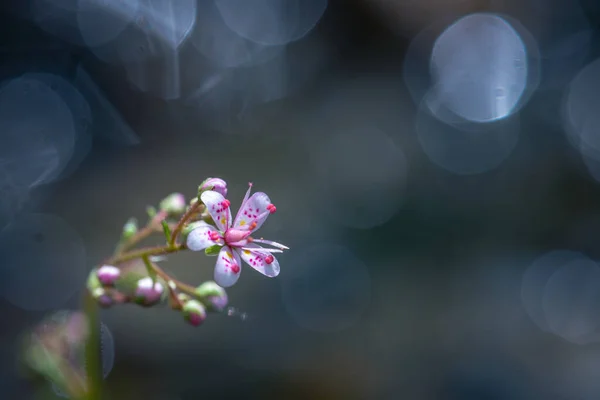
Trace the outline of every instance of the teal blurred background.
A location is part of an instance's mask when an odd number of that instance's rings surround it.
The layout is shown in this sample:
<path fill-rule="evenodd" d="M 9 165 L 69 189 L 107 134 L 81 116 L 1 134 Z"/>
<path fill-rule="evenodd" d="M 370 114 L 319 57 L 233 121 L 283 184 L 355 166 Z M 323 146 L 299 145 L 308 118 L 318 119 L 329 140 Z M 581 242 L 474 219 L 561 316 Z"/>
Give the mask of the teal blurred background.
<path fill-rule="evenodd" d="M 0 346 L 0 398 L 11 400 L 56 398 L 49 385 L 24 379 L 15 362 L 19 336 L 53 310 L 77 309 L 88 272 L 113 250 L 124 222 L 132 216 L 144 221 L 146 207 L 177 191 L 191 198 L 204 178 L 215 176 L 227 180 L 233 210 L 237 210 L 249 183 L 268 194 L 278 210 L 261 229 L 262 235 L 292 248 L 280 256 L 281 276 L 271 280 L 245 267 L 240 282 L 228 290 L 231 315 L 210 315 L 202 327 L 193 328 L 167 307 L 147 309 L 129 305 L 101 311 L 114 339 L 105 356 L 114 356 L 114 367 L 105 381 L 108 399 L 145 400 L 230 399 L 400 399 L 435 400 L 596 399 L 600 394 L 600 279 L 598 239 L 600 228 L 600 143 L 596 108 L 600 103 L 597 28 L 600 10 L 594 1 L 527 0 L 449 1 L 318 0 L 302 1 L 157 1 L 27 0 L 4 3 L 0 33 L 0 311 L 3 318 Z M 161 265 L 179 279 L 195 285 L 212 278 L 213 259 L 200 254 L 171 255 Z"/>

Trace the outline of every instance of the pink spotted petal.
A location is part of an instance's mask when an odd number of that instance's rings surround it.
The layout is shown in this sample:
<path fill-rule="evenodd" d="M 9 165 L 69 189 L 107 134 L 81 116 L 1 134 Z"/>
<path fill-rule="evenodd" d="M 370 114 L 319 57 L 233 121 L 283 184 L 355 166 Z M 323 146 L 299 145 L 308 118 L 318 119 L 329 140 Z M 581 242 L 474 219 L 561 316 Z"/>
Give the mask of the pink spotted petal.
<path fill-rule="evenodd" d="M 219 253 L 217 261 L 215 266 L 214 277 L 215 282 L 220 286 L 224 288 L 232 286 L 236 283 L 239 278 L 241 270 L 241 261 L 239 255 L 228 246 L 224 246 Z"/>
<path fill-rule="evenodd" d="M 218 234 L 217 230 L 212 226 L 203 221 L 197 223 L 198 227 L 191 231 L 188 235 L 186 241 L 186 245 L 189 250 L 194 251 L 200 251 L 204 250 L 209 247 L 216 245 L 223 245 L 224 243 L 223 239 Z M 214 239 L 216 233 L 220 237 L 216 240 L 212 240 Z"/>
<path fill-rule="evenodd" d="M 238 250 L 242 259 L 250 266 L 262 274 L 268 277 L 276 277 L 280 272 L 280 267 L 276 258 L 268 251 L 257 245 L 250 243 L 243 249 Z"/>
<path fill-rule="evenodd" d="M 222 194 L 214 191 L 206 191 L 201 194 L 201 200 L 206 206 L 207 210 L 211 216 L 219 230 L 225 232 L 231 225 L 232 217 L 228 199 L 224 198 Z"/>
<path fill-rule="evenodd" d="M 258 230 L 266 220 L 271 212 L 269 209 L 271 204 L 270 198 L 264 192 L 257 192 L 248 198 L 243 204 L 237 214 L 234 223 L 234 228 L 239 229 L 250 229 L 254 231 Z M 252 228 L 253 223 L 257 224 Z"/>

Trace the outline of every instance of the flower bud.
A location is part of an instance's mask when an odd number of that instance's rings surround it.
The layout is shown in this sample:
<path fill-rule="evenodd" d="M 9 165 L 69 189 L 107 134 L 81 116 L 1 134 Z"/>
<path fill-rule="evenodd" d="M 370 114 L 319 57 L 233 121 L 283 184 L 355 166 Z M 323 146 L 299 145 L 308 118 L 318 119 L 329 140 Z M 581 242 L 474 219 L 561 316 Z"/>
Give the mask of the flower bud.
<path fill-rule="evenodd" d="M 207 225 L 206 222 L 202 221 L 195 221 L 184 226 L 181 233 L 184 238 L 186 238 L 189 234 L 191 232 L 196 229 Z"/>
<path fill-rule="evenodd" d="M 97 271 L 97 269 L 93 269 L 90 273 L 88 277 L 87 284 L 86 283 L 87 288 L 90 293 L 93 293 L 94 290 L 98 288 L 102 288 L 102 284 L 100 282 L 98 278 Z"/>
<path fill-rule="evenodd" d="M 186 201 L 184 195 L 180 193 L 172 193 L 160 202 L 159 207 L 162 211 L 166 212 L 171 215 L 176 214 L 183 214 L 186 210 Z"/>
<path fill-rule="evenodd" d="M 130 218 L 124 225 L 123 227 L 122 236 L 123 239 L 128 239 L 135 235 L 138 231 L 138 224 L 136 219 L 134 218 Z"/>
<path fill-rule="evenodd" d="M 179 293 L 177 296 L 178 300 L 183 304 L 184 304 L 192 298 L 188 295 L 184 293 Z"/>
<path fill-rule="evenodd" d="M 105 286 L 111 286 L 119 279 L 120 275 L 120 269 L 116 267 L 109 265 L 104 265 L 97 270 L 97 276 L 100 283 Z"/>
<path fill-rule="evenodd" d="M 206 318 L 206 311 L 203 305 L 199 301 L 195 300 L 188 300 L 184 305 L 182 310 L 184 317 L 184 319 L 194 326 L 198 326 L 202 324 L 202 323 Z"/>
<path fill-rule="evenodd" d="M 137 286 L 134 295 L 136 303 L 146 306 L 150 306 L 158 303 L 161 299 L 164 292 L 163 285 L 158 282 L 153 282 L 152 278 L 146 277 L 141 279 L 137 282 Z"/>
<path fill-rule="evenodd" d="M 199 187 L 198 192 L 198 196 L 200 196 L 202 192 L 210 190 L 215 191 L 219 193 L 225 198 L 227 194 L 227 185 L 225 181 L 219 178 L 207 178 Z"/>
<path fill-rule="evenodd" d="M 113 300 L 107 292 L 102 288 L 98 288 L 93 291 L 92 292 L 92 296 L 102 308 L 107 308 L 113 305 Z"/>
<path fill-rule="evenodd" d="M 195 289 L 195 293 L 198 298 L 206 305 L 209 310 L 214 311 L 221 311 L 227 306 L 228 302 L 228 297 L 225 289 L 221 287 L 213 281 L 207 281 L 202 284 Z"/>

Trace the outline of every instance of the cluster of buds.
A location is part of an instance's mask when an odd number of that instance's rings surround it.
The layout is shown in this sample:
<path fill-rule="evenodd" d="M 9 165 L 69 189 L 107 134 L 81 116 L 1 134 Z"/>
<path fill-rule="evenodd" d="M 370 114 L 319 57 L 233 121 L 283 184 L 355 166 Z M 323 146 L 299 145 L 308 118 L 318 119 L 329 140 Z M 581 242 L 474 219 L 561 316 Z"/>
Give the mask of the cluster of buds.
<path fill-rule="evenodd" d="M 202 324 L 208 312 L 221 312 L 227 307 L 228 298 L 224 288 L 234 285 L 240 277 L 242 260 L 255 270 L 268 277 L 278 276 L 280 269 L 278 261 L 273 254 L 282 252 L 289 248 L 279 243 L 252 236 L 276 210 L 267 195 L 261 192 L 251 194 L 252 184 L 250 184 L 236 217 L 232 218 L 226 182 L 219 178 L 208 178 L 198 186 L 197 195 L 188 203 L 181 193 L 173 193 L 161 201 L 158 208 L 148 207 L 149 223 L 140 229 L 133 217 L 124 225 L 121 241 L 114 256 L 103 265 L 92 271 L 88 280 L 88 290 L 99 305 L 106 308 L 117 304 L 130 303 L 148 307 L 167 302 L 173 309 L 181 312 L 185 320 L 195 326 Z M 207 255 L 216 256 L 214 280 L 195 287 L 173 279 L 153 262 L 155 257 L 177 252 L 182 250 L 203 251 Z M 167 242 L 167 246 L 128 251 L 136 244 L 155 232 L 163 232 Z M 145 266 L 145 273 L 130 270 L 122 265 L 136 261 Z"/>
<path fill-rule="evenodd" d="M 101 307 L 107 308 L 117 304 L 124 304 L 129 303 L 147 307 L 163 304 L 169 299 L 169 303 L 173 309 L 181 311 L 186 321 L 195 326 L 199 326 L 206 318 L 207 312 L 222 312 L 228 304 L 228 297 L 224 289 L 212 281 L 208 281 L 195 288 L 191 288 L 187 285 L 170 281 L 166 283 L 163 279 L 144 276 L 133 270 L 123 274 L 119 268 L 111 265 L 104 265 L 90 272 L 88 280 L 88 290 Z"/>

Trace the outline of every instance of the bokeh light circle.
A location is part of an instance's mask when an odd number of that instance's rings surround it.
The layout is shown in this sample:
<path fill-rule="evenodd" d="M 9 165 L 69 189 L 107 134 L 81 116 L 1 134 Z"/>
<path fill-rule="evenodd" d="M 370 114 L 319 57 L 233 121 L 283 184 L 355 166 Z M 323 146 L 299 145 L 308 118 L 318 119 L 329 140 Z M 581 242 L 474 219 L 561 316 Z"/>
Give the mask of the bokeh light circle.
<path fill-rule="evenodd" d="M 600 268 L 595 261 L 585 258 L 571 261 L 553 273 L 547 282 L 542 301 L 543 310 L 548 326 L 553 333 L 573 343 L 584 344 L 597 340 L 596 332 L 600 326 Z"/>
<path fill-rule="evenodd" d="M 324 14 L 328 4 L 327 0 L 313 0 L 309 1 L 297 0 L 254 0 L 250 2 L 243 0 L 215 0 L 216 5 L 226 25 L 237 34 L 254 42 L 266 45 L 283 45 L 301 39 L 311 31 Z"/>
<path fill-rule="evenodd" d="M 75 171 L 86 157 L 91 149 L 93 140 L 92 129 L 92 123 L 93 121 L 91 109 L 86 99 L 75 86 L 64 78 L 60 76 L 48 73 L 36 73 L 26 73 L 21 78 L 30 79 L 34 79 L 44 83 L 60 96 L 70 109 L 73 119 L 76 137 L 75 140 L 73 154 L 69 162 L 61 174 L 61 177 L 67 177 Z"/>
<path fill-rule="evenodd" d="M 229 68 L 241 66 L 251 66 L 265 62 L 273 58 L 283 50 L 283 46 L 275 46 L 260 44 L 247 39 L 237 34 L 226 25 L 213 0 L 200 0 L 196 28 L 190 38 L 193 45 L 202 55 L 221 68 Z"/>
<path fill-rule="evenodd" d="M 598 126 L 600 126 L 600 118 L 595 106 L 600 100 L 599 92 L 600 88 L 600 59 L 596 59 L 583 68 L 572 80 L 564 97 L 563 110 L 563 122 L 569 143 L 581 153 L 584 162 L 589 172 L 596 180 L 600 181 L 600 134 L 598 134 Z"/>
<path fill-rule="evenodd" d="M 311 165 L 314 172 L 314 178 L 318 188 L 317 209 L 327 218 L 344 226 L 361 229 L 369 229 L 386 223 L 396 214 L 404 200 L 408 174 L 408 163 L 403 151 L 383 131 L 371 126 L 349 125 L 345 126 L 335 124 L 333 133 L 320 138 L 320 143 L 311 150 Z"/>
<path fill-rule="evenodd" d="M 586 256 L 579 252 L 568 250 L 553 250 L 538 257 L 526 270 L 523 275 L 521 285 L 521 298 L 523 306 L 525 310 L 533 322 L 542 330 L 546 332 L 553 332 L 549 326 L 543 307 L 543 299 L 545 294 L 546 286 L 549 280 L 556 271 L 574 261 L 589 260 Z"/>
<path fill-rule="evenodd" d="M 465 16 L 449 15 L 433 23 L 418 33 L 411 41 L 404 57 L 403 79 L 415 104 L 420 106 L 427 96 L 427 101 L 447 109 L 461 119 L 473 122 L 486 122 L 507 117 L 514 114 L 525 105 L 539 86 L 540 76 L 540 60 L 538 47 L 530 32 L 518 21 L 506 15 L 483 13 L 476 13 Z M 488 45 L 482 40 L 485 35 L 490 36 L 497 45 Z M 467 82 L 468 91 L 461 86 Z M 470 32 L 474 29 L 481 32 Z"/>
<path fill-rule="evenodd" d="M 77 19 L 77 23 L 82 37 L 86 45 L 92 47 L 98 46 L 114 40 L 137 17 L 139 9 L 139 0 L 129 1 L 114 0 L 110 1 L 104 0 L 78 0 Z"/>
<path fill-rule="evenodd" d="M 517 116 L 484 124 L 473 123 L 466 121 L 456 122 L 460 120 L 457 116 L 447 113 L 443 114 L 448 123 L 443 122 L 438 117 L 441 113 L 433 114 L 424 101 L 417 114 L 416 123 L 416 131 L 420 145 L 431 162 L 455 174 L 464 175 L 480 174 L 499 167 L 511 154 L 515 148 L 519 139 L 520 125 Z"/>
<path fill-rule="evenodd" d="M 367 267 L 346 248 L 335 244 L 321 244 L 308 247 L 296 249 L 294 253 L 295 257 L 288 261 L 288 267 L 281 273 L 282 285 L 282 296 L 285 307 L 291 318 L 300 326 L 308 330 L 322 332 L 338 332 L 351 327 L 358 321 L 369 304 L 371 293 L 371 279 Z"/>
<path fill-rule="evenodd" d="M 51 182 L 59 176 L 70 160 L 74 150 L 76 134 L 72 115 L 67 104 L 46 84 L 38 80 L 19 77 L 4 84 L 0 89 L 0 154 L 0 165 L 5 171 L 9 171 L 13 181 L 24 187 L 31 187 Z"/>
<path fill-rule="evenodd" d="M 528 67 L 527 62 L 526 47 L 516 30 L 505 20 L 493 14 L 478 13 L 463 17 L 451 25 L 437 38 L 432 49 L 430 69 L 436 83 L 438 101 L 442 102 L 456 114 L 467 120 L 475 122 L 488 122 L 507 117 L 515 110 L 527 86 Z"/>

